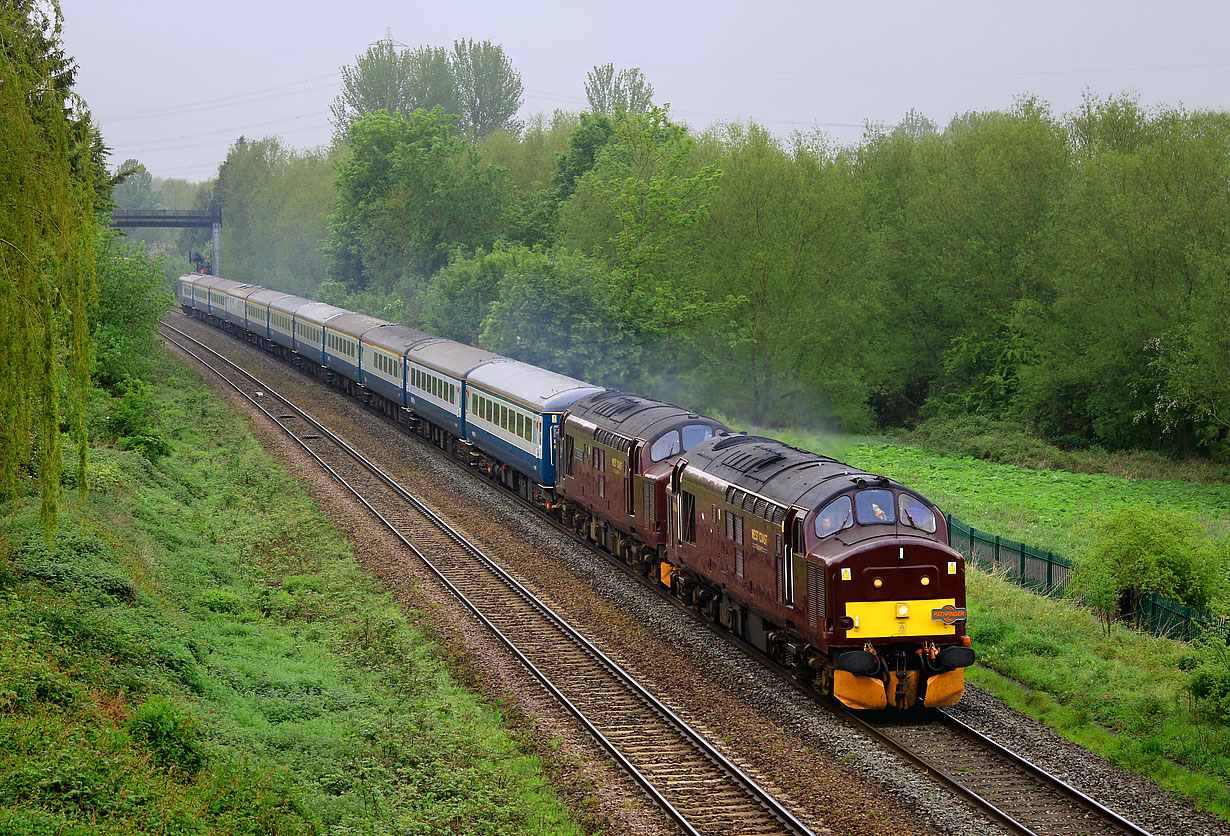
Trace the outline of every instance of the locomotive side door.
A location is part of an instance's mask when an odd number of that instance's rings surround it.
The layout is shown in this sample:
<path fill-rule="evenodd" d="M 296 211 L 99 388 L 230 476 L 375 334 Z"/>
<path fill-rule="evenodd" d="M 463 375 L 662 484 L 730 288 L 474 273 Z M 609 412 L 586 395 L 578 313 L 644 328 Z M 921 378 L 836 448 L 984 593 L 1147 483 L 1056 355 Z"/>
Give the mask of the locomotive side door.
<path fill-rule="evenodd" d="M 640 455 L 643 442 L 641 439 L 634 439 L 631 443 L 627 456 L 627 462 L 625 466 L 625 477 L 624 488 L 627 516 L 636 516 L 635 501 L 636 493 L 635 488 L 634 475 L 639 474 Z M 649 523 L 647 515 L 645 524 Z M 644 508 L 642 514 L 646 514 Z"/>
<path fill-rule="evenodd" d="M 786 543 L 783 556 L 780 552 L 776 555 L 778 602 L 792 608 L 796 606 L 795 578 L 797 574 L 796 570 L 805 564 L 806 544 L 804 521 L 809 509 L 792 507 L 787 510 L 783 525 Z"/>

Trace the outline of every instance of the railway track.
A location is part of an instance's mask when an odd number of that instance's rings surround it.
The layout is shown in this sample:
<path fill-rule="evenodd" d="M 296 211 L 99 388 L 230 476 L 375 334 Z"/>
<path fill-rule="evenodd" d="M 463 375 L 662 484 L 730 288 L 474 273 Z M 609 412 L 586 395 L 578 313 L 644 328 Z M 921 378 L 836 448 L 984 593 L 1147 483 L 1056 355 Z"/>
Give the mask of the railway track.
<path fill-rule="evenodd" d="M 208 368 L 275 422 L 418 556 L 460 602 L 485 624 L 671 819 L 689 834 L 808 834 L 812 832 L 789 811 L 604 654 L 413 495 L 340 438 L 263 382 L 188 334 L 164 323 L 161 337 Z"/>
<path fill-rule="evenodd" d="M 1150 836 L 1146 831 L 1057 778 L 941 710 L 925 710 L 905 716 L 863 715 L 846 711 L 847 718 L 864 731 L 941 781 L 1010 831 L 1025 836 Z"/>

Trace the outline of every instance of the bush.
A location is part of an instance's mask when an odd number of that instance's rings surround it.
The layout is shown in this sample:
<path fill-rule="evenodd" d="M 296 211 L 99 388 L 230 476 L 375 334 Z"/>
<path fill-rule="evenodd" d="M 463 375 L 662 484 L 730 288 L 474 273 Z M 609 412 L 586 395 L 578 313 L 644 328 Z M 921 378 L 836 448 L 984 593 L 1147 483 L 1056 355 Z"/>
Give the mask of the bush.
<path fill-rule="evenodd" d="M 146 743 L 159 763 L 164 766 L 178 769 L 189 775 L 197 774 L 203 766 L 205 759 L 201 738 L 201 725 L 199 720 L 187 710 L 169 699 L 159 695 L 152 695 L 136 711 L 129 724 L 129 729 L 133 737 Z"/>
<path fill-rule="evenodd" d="M 134 450 L 152 461 L 165 456 L 171 452 L 170 445 L 158 430 L 159 416 L 156 396 L 151 386 L 143 380 L 127 377 L 122 386 L 123 396 L 113 402 L 111 429 L 124 449 Z"/>
<path fill-rule="evenodd" d="M 1210 630 L 1196 642 L 1197 660 L 1186 682 L 1186 688 L 1199 705 L 1223 722 L 1230 721 L 1230 637 Z"/>
<path fill-rule="evenodd" d="M 1200 610 L 1219 598 L 1223 584 L 1216 545 L 1200 521 L 1192 515 L 1176 510 L 1151 506 L 1124 506 L 1096 520 L 1094 540 L 1090 548 L 1075 561 L 1067 595 L 1082 598 L 1100 614 L 1108 625 L 1116 617 L 1137 618 L 1143 594 L 1151 592 Z"/>

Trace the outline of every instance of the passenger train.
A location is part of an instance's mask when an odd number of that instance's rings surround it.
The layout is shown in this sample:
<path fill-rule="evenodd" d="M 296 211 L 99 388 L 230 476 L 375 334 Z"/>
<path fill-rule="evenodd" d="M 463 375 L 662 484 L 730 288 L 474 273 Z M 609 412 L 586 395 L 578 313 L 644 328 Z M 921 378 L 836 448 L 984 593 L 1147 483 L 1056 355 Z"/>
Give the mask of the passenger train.
<path fill-rule="evenodd" d="M 932 502 L 894 481 L 770 439 L 735 433 L 717 420 L 634 394 L 614 391 L 461 343 L 312 300 L 213 276 L 188 274 L 178 280 L 182 310 L 270 351 L 353 395 L 481 471 L 638 570 L 704 615 L 853 709 L 953 706 L 964 693 L 964 670 L 976 659 L 966 632 L 965 562 L 949 545 L 947 521 Z"/>

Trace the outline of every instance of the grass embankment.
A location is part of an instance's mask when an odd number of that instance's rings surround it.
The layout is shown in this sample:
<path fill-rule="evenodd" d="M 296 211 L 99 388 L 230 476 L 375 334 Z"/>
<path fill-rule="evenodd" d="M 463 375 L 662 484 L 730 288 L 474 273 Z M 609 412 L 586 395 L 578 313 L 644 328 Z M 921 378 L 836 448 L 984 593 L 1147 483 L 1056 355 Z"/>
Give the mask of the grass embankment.
<path fill-rule="evenodd" d="M 95 449 L 89 466 L 93 492 L 84 507 L 68 500 L 57 539 L 48 545 L 37 529 L 37 508 L 27 502 L 8 507 L 0 531 L 0 833 L 45 834 L 580 833 L 496 710 L 458 685 L 441 651 L 353 560 L 351 554 L 294 480 L 252 439 L 245 426 L 192 376 L 167 358 L 155 380 L 171 454 L 154 464 L 134 452 Z"/>
<path fill-rule="evenodd" d="M 1020 710 L 1047 723 L 1069 739 L 1132 771 L 1149 776 L 1174 794 L 1187 796 L 1200 806 L 1230 821 L 1230 727 L 1195 704 L 1185 687 L 1195 651 L 1191 645 L 1149 636 L 1115 625 L 1109 634 L 1095 616 L 1067 601 L 1037 596 L 997 577 L 972 569 L 968 574 L 969 631 L 980 658 L 968 678 Z M 1103 474 L 1037 470 L 964 457 L 953 458 L 911 446 L 878 442 L 854 443 L 835 449 L 832 440 L 818 435 L 778 433 L 788 443 L 829 454 L 869 471 L 886 474 L 916 489 L 964 521 L 986 531 L 1075 557 L 1089 541 L 1089 522 L 1113 505 L 1154 503 L 1189 511 L 1222 535 L 1230 530 L 1230 485 L 1126 478 Z"/>

